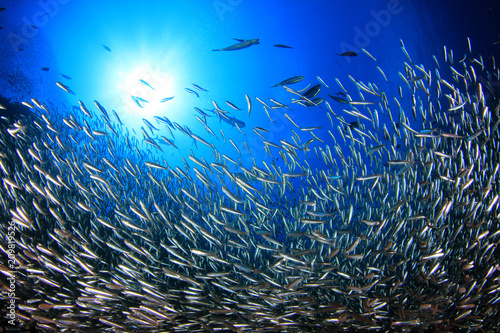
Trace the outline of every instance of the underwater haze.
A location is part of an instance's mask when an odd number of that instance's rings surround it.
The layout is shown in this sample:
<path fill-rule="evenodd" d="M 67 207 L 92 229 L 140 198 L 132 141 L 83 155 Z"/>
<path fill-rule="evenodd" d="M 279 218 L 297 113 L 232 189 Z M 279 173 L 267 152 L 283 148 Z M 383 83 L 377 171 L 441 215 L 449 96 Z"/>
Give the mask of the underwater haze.
<path fill-rule="evenodd" d="M 500 239 L 499 130 L 500 89 L 498 59 L 500 47 L 499 2 L 382 0 L 372 1 L 265 1 L 235 0 L 181 1 L 10 0 L 0 4 L 0 189 L 2 316 L 0 327 L 13 331 L 116 332 L 236 332 L 437 331 L 497 331 L 499 327 L 500 256 L 497 247 Z"/>

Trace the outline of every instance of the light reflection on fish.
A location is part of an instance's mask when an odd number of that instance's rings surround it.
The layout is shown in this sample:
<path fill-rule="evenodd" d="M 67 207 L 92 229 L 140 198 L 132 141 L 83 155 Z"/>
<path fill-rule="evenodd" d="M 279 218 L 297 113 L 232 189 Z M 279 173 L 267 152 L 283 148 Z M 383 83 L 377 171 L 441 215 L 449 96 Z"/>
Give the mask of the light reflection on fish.
<path fill-rule="evenodd" d="M 142 79 L 140 79 L 139 82 L 143 85 L 153 90 L 154 90 L 156 89 L 152 87 L 149 83 Z"/>
<path fill-rule="evenodd" d="M 173 96 L 171 97 L 167 97 L 160 100 L 160 103 L 163 103 L 171 100 L 175 97 Z"/>

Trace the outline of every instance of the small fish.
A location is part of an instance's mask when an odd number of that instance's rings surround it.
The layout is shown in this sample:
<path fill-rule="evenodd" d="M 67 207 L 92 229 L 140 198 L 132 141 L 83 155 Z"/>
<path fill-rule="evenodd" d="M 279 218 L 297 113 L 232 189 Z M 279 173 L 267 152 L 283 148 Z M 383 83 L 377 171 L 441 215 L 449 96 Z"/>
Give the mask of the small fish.
<path fill-rule="evenodd" d="M 134 96 L 131 96 L 131 97 L 136 104 L 141 108 L 144 108 L 144 105 L 140 103 L 148 103 L 150 102 L 142 98 Z"/>
<path fill-rule="evenodd" d="M 306 98 L 310 99 L 315 97 L 319 92 L 321 88 L 321 84 L 317 84 L 306 91 L 303 95 Z"/>
<path fill-rule="evenodd" d="M 149 103 L 149 101 L 144 99 L 140 97 L 134 97 L 140 102 L 145 103 Z"/>
<path fill-rule="evenodd" d="M 202 115 L 205 116 L 211 117 L 212 116 L 208 114 L 203 111 L 199 108 L 198 107 L 194 107 L 195 111 L 196 111 Z M 214 112 L 211 110 L 205 109 L 211 112 Z"/>
<path fill-rule="evenodd" d="M 57 85 L 62 89 L 71 94 L 75 95 L 75 93 L 70 89 L 66 86 L 60 82 L 56 82 Z"/>
<path fill-rule="evenodd" d="M 304 76 L 295 76 L 284 80 L 273 86 L 271 87 L 274 87 L 288 85 L 300 82 L 301 81 L 304 79 Z"/>
<path fill-rule="evenodd" d="M 349 129 L 354 129 L 359 127 L 359 123 L 358 121 L 354 121 L 350 123 L 346 126 L 345 127 L 345 131 L 347 131 L 347 127 L 351 128 Z"/>
<path fill-rule="evenodd" d="M 207 92 L 208 90 L 205 89 L 198 85 L 194 84 L 192 84 L 193 87 L 198 90 Z"/>
<path fill-rule="evenodd" d="M 167 117 L 163 117 L 163 121 L 164 119 L 165 121 L 166 122 L 168 126 L 173 127 L 171 128 L 175 129 L 174 124 L 172 124 L 172 122 Z M 169 132 L 172 133 L 172 131 Z M 172 136 L 174 136 L 173 133 Z"/>
<path fill-rule="evenodd" d="M 247 99 L 248 112 L 248 116 L 250 116 L 250 114 L 252 106 L 251 100 L 249 96 L 247 95 L 245 95 L 246 101 Z"/>
<path fill-rule="evenodd" d="M 376 104 L 376 103 L 368 101 L 358 100 L 354 100 L 348 103 L 351 103 L 349 104 L 356 105 L 363 105 L 361 106 L 368 105 L 372 105 Z"/>
<path fill-rule="evenodd" d="M 301 101 L 303 106 L 317 106 L 322 103 L 324 99 L 320 97 L 309 100 Z"/>
<path fill-rule="evenodd" d="M 328 95 L 328 96 L 337 102 L 347 104 L 349 104 L 349 101 L 348 101 L 344 98 L 333 96 L 329 94 Z"/>
<path fill-rule="evenodd" d="M 107 118 L 109 118 L 109 117 L 106 110 L 105 109 L 98 101 L 94 100 L 94 103 L 101 113 Z"/>
<path fill-rule="evenodd" d="M 152 131 L 152 129 L 156 130 L 160 130 L 158 129 L 151 124 L 147 119 L 143 118 L 142 119 L 143 121 L 150 130 Z"/>
<path fill-rule="evenodd" d="M 64 74 L 60 73 L 62 77 L 66 79 L 71 80 L 71 77 L 68 76 Z"/>
<path fill-rule="evenodd" d="M 247 40 L 235 39 L 241 42 L 238 43 L 221 49 L 214 49 L 211 51 L 225 51 L 238 50 L 249 47 L 253 45 L 260 44 L 259 41 L 259 39 L 255 39 Z"/>
<path fill-rule="evenodd" d="M 246 125 L 243 121 L 239 120 L 234 117 L 231 117 L 223 114 L 219 114 L 220 120 L 224 121 L 229 124 L 233 126 L 237 126 L 240 128 L 244 128 Z"/>
<path fill-rule="evenodd" d="M 337 55 L 342 56 L 353 57 L 359 55 L 355 52 L 351 51 L 347 51 L 341 54 L 336 53 Z"/>
<path fill-rule="evenodd" d="M 140 79 L 139 82 L 145 86 L 153 90 L 155 90 L 149 83 L 142 79 Z"/>
<path fill-rule="evenodd" d="M 170 97 L 167 97 L 160 100 L 160 103 L 164 103 L 164 102 L 172 100 L 174 97 L 174 96 Z"/>
<path fill-rule="evenodd" d="M 143 108 L 143 107 L 138 101 L 135 97 L 136 96 L 131 96 L 132 99 L 136 104 L 138 106 L 141 108 Z"/>
<path fill-rule="evenodd" d="M 461 72 L 453 68 L 453 51 L 445 49 L 446 65 L 461 79 L 449 84 L 434 67 L 431 73 L 405 58 L 400 67 L 390 63 L 392 75 L 404 66 L 401 76 L 408 86 L 403 105 L 396 89 L 380 90 L 375 84 L 351 81 L 359 88 L 357 98 L 336 79 L 337 88 L 328 89 L 320 77 L 309 76 L 311 83 L 296 91 L 285 85 L 282 92 L 261 99 L 248 91 L 258 103 L 252 125 L 244 129 L 243 115 L 222 110 L 214 100 L 203 100 L 202 92 L 190 85 L 200 95 L 196 118 L 202 126 L 192 126 L 190 103 L 185 104 L 188 127 L 150 113 L 140 92 L 130 92 L 137 103 L 146 107 L 130 128 L 121 126 L 98 102 L 88 111 L 82 102 L 59 113 L 48 97 L 47 105 L 27 96 L 17 105 L 0 96 L 0 132 L 0 206 L 8 211 L 10 228 L 16 232 L 0 238 L 0 250 L 8 256 L 9 242 L 16 242 L 23 250 L 16 259 L 23 269 L 17 275 L 8 264 L 0 264 L 0 272 L 14 283 L 16 296 L 38 295 L 19 298 L 16 324 L 27 331 L 36 325 L 41 331 L 98 326 L 121 331 L 148 330 L 238 331 L 261 328 L 270 331 L 311 331 L 325 321 L 345 327 L 400 331 L 435 331 L 446 326 L 450 332 L 466 327 L 487 331 L 498 330 L 498 252 L 500 233 L 497 223 L 483 223 L 498 219 L 500 197 L 498 179 L 498 133 L 497 66 L 490 54 L 473 59 Z M 326 119 L 313 121 L 312 114 L 283 113 L 281 109 L 296 102 L 309 108 L 328 95 L 344 106 L 324 101 L 332 131 Z M 266 128 L 262 112 L 292 123 Z M 36 117 L 12 117 L 17 107 L 38 109 Z M 244 102 L 240 97 L 216 95 L 215 100 Z M 220 144 L 197 132 L 204 127 Z M 220 130 L 220 139 L 209 126 L 212 121 Z M 190 142 L 201 149 L 188 154 Z M 250 113 L 252 99 L 243 93 Z M 348 116 L 336 116 L 334 109 L 343 110 Z M 425 77 L 412 82 L 417 75 L 419 69 Z M 432 104 L 423 102 L 432 91 Z M 150 101 L 159 105 L 161 94 Z M 495 71 L 489 71 L 491 57 Z M 233 135 L 237 128 L 243 136 Z"/>
<path fill-rule="evenodd" d="M 172 142 L 172 141 L 168 139 L 164 136 L 162 136 L 162 140 L 168 145 L 170 145 L 177 149 L 179 148 Z"/>
<path fill-rule="evenodd" d="M 118 115 L 116 111 L 114 110 L 112 110 L 113 113 L 118 122 L 122 125 L 124 125 Z"/>
<path fill-rule="evenodd" d="M 153 116 L 153 117 L 158 123 L 162 123 L 170 126 L 173 126 L 169 119 L 165 117 Z"/>
<path fill-rule="evenodd" d="M 362 48 L 362 51 L 376 62 L 378 63 L 379 62 L 372 54 L 371 56 L 371 52 L 370 54 L 366 49 Z"/>
<path fill-rule="evenodd" d="M 187 88 L 185 88 L 185 92 L 186 91 L 191 94 L 193 94 L 197 96 L 199 99 L 199 94 L 195 91 L 191 89 Z"/>
<path fill-rule="evenodd" d="M 231 102 L 229 101 L 224 102 L 229 106 L 235 110 L 242 110 L 239 108 Z"/>
<path fill-rule="evenodd" d="M 293 47 L 287 45 L 281 44 L 277 44 L 273 45 L 274 47 L 285 48 L 293 49 Z"/>
<path fill-rule="evenodd" d="M 207 141 L 197 135 L 193 133 L 191 133 L 190 137 L 197 141 L 207 146 L 207 147 L 214 148 L 213 144 L 208 143 Z"/>
<path fill-rule="evenodd" d="M 324 85 L 329 89 L 331 88 L 318 76 L 315 77 L 320 81 L 320 83 Z"/>
<path fill-rule="evenodd" d="M 107 46 L 103 44 L 102 45 L 103 47 L 106 51 L 111 52 L 111 49 Z"/>
<path fill-rule="evenodd" d="M 83 102 L 82 101 L 78 101 L 80 106 L 81 111 L 87 116 L 87 117 L 92 118 L 92 115 L 85 106 Z"/>
<path fill-rule="evenodd" d="M 7 8 L 4 7 L 0 7 L 0 12 L 2 12 Z"/>
<path fill-rule="evenodd" d="M 51 69 L 48 67 L 42 67 L 41 70 L 45 71 L 49 71 Z"/>

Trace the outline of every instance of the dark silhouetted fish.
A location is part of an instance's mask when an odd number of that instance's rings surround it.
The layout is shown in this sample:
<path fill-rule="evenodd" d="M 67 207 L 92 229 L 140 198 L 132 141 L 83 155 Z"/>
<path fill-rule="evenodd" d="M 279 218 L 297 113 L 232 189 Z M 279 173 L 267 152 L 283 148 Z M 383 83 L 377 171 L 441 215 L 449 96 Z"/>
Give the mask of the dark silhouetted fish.
<path fill-rule="evenodd" d="M 196 84 L 192 84 L 193 87 L 198 90 L 206 92 L 209 90 L 203 88 L 200 86 Z"/>
<path fill-rule="evenodd" d="M 259 44 L 259 39 L 252 39 L 250 40 L 239 40 L 240 42 L 236 44 L 220 49 L 215 49 L 212 51 L 227 51 L 238 50 L 249 47 L 253 45 Z"/>
<path fill-rule="evenodd" d="M 352 51 L 347 51 L 341 54 L 336 53 L 337 55 L 342 56 L 353 57 L 359 55 L 356 52 Z"/>

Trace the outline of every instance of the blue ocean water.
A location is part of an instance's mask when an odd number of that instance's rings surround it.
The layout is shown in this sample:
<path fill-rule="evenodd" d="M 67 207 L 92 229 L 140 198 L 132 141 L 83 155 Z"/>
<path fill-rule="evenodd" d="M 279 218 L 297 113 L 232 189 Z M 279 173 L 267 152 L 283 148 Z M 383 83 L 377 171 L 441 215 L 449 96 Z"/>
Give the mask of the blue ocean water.
<path fill-rule="evenodd" d="M 261 190 L 264 186 L 244 173 L 254 165 L 264 169 L 272 165 L 283 173 L 300 175 L 322 171 L 333 185 L 338 180 L 352 185 L 354 177 L 370 174 L 374 162 L 365 154 L 360 159 L 364 164 L 351 157 L 360 152 L 342 136 L 356 129 L 378 132 L 379 143 L 389 143 L 367 118 L 351 114 L 343 101 L 367 101 L 375 104 L 356 107 L 381 124 L 392 124 L 391 118 L 380 105 L 381 98 L 359 88 L 354 82 L 363 83 L 387 96 L 395 124 L 399 127 L 405 116 L 413 130 L 420 131 L 434 127 L 418 113 L 414 118 L 412 95 L 419 96 L 418 104 L 425 99 L 423 91 L 410 92 L 401 76 L 407 77 L 405 62 L 433 71 L 437 62 L 444 64 L 444 45 L 448 58 L 452 54 L 457 64 L 465 57 L 485 55 L 485 63 L 491 63 L 490 55 L 499 55 L 500 28 L 498 21 L 499 1 L 485 1 L 480 4 L 462 1 L 413 1 L 409 0 L 361 1 L 252 1 L 248 0 L 164 1 L 109 1 L 44 0 L 38 1 L 4 1 L 0 13 L 0 96 L 15 102 L 30 102 L 33 97 L 59 113 L 55 121 L 62 127 L 63 119 L 78 113 L 78 121 L 88 120 L 93 130 L 104 131 L 117 147 L 113 157 L 106 150 L 110 143 L 104 139 L 92 140 L 94 151 L 75 142 L 79 160 L 103 164 L 102 157 L 127 167 L 128 159 L 137 164 L 152 161 L 175 170 L 183 170 L 193 178 L 192 167 L 198 167 L 187 155 L 209 163 L 223 161 L 232 173 Z M 286 219 L 291 206 L 299 206 L 300 201 L 314 199 L 304 196 L 304 186 L 314 188 L 313 183 L 306 184 L 298 177 L 289 179 L 292 190 L 271 192 L 266 199 Z M 317 97 L 324 99 L 316 106 L 303 106 L 299 96 L 275 84 L 295 76 L 304 76 L 300 82 L 288 86 L 292 89 L 304 92 L 313 86 L 321 85 Z M 310 141 L 310 150 L 299 154 L 294 161 L 272 145 L 294 145 L 303 150 L 304 144 Z M 93 215 L 109 219 L 117 207 L 114 203 L 104 204 L 95 200 Z M 130 181 L 130 201 L 149 200 L 151 193 Z M 168 175 L 169 190 L 180 197 L 186 182 Z M 282 243 L 287 239 L 283 223 L 275 216 L 274 238 Z M 222 175 L 211 180 L 241 195 L 245 193 Z M 258 39 L 258 43 L 238 50 L 214 51 L 250 39 Z M 95 101 L 105 109 L 112 124 L 107 128 Z M 92 121 L 82 114 L 79 101 L 93 113 Z M 184 206 L 173 204 L 176 216 L 190 210 Z M 346 168 L 340 158 L 343 153 L 356 168 Z M 325 163 L 322 155 L 333 155 L 336 165 Z M 154 199 L 167 207 L 168 196 L 164 194 Z M 216 204 L 230 207 L 233 202 L 226 198 Z M 449 80 L 452 72 L 444 69 L 439 74 Z M 356 232 L 361 234 L 367 227 L 359 222 Z M 405 141 L 400 141 L 395 149 L 406 150 Z M 276 106 L 275 101 L 287 106 L 274 109 L 262 105 Z M 260 256 L 272 263 L 273 257 L 265 253 Z M 217 108 L 222 109 L 229 118 L 224 120 Z M 348 212 L 349 198 L 344 200 L 344 211 Z M 336 141 L 342 151 L 333 151 Z M 198 220 L 199 225 L 207 226 L 206 220 Z M 329 202 L 329 211 L 334 211 L 334 204 Z M 342 228 L 337 219 L 332 226 Z M 307 238 L 303 244 L 310 245 L 313 241 Z M 395 131 L 389 126 L 388 131 L 392 137 Z M 262 237 L 255 235 L 254 239 L 264 242 Z M 256 256 L 254 248 L 249 253 Z"/>

